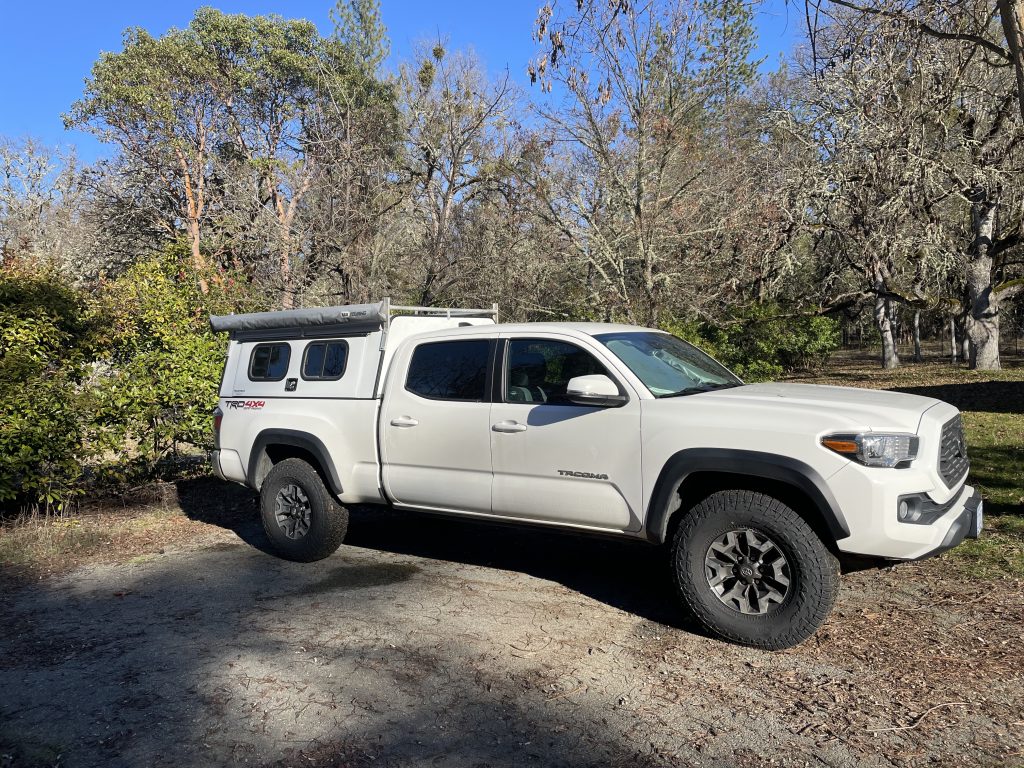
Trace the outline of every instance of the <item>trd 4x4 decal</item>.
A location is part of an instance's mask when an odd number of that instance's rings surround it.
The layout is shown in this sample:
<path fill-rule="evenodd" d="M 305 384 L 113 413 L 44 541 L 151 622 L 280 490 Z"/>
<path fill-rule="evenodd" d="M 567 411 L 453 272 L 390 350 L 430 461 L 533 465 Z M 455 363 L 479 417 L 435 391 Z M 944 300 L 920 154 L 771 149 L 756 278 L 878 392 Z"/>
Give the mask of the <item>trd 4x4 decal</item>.
<path fill-rule="evenodd" d="M 230 409 L 236 409 L 255 410 L 262 409 L 265 405 L 265 400 L 227 400 L 225 403 L 226 407 Z"/>

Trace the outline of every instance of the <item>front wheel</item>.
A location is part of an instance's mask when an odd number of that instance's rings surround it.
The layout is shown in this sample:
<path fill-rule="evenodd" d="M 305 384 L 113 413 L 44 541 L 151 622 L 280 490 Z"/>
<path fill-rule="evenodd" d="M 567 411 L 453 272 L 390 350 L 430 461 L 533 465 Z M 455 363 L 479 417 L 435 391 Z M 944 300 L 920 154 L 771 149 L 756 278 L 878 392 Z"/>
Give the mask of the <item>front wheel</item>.
<path fill-rule="evenodd" d="M 313 562 L 327 557 L 338 549 L 347 531 L 348 511 L 336 501 L 327 489 L 317 471 L 302 459 L 290 458 L 275 464 L 261 486 L 261 513 L 264 529 L 275 551 L 285 559 L 302 562 Z"/>
<path fill-rule="evenodd" d="M 683 603 L 701 625 L 712 634 L 737 643 L 774 650 L 795 646 L 812 635 L 822 624 L 835 603 L 839 585 L 839 563 L 806 521 L 782 501 L 747 489 L 714 492 L 684 514 L 672 543 L 672 565 L 677 591 Z"/>

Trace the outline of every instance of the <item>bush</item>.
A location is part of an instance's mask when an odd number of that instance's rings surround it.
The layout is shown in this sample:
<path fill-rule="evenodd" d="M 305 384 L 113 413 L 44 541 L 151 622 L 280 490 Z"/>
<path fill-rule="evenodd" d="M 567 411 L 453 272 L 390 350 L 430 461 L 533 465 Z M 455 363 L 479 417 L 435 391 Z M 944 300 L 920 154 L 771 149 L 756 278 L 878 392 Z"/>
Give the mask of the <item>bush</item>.
<path fill-rule="evenodd" d="M 86 299 L 54 274 L 29 275 L 10 270 L 0 276 L 0 414 L 0 508 L 8 509 L 39 505 L 61 509 L 78 493 L 77 481 L 91 449 L 87 440 L 92 402 L 79 386 L 95 341 L 90 309 Z"/>
<path fill-rule="evenodd" d="M 65 283 L 57 273 L 22 273 L 8 267 L 0 279 L 0 509 L 19 509 L 39 505 L 61 508 L 81 492 L 88 470 L 90 483 L 150 477 L 160 460 L 183 443 L 204 449 L 212 444 L 211 413 L 216 402 L 225 349 L 224 339 L 215 337 L 208 327 L 209 314 L 262 308 L 246 300 L 244 287 L 225 275 L 212 276 L 210 294 L 203 295 L 183 247 L 175 244 L 156 259 L 136 264 L 116 280 L 102 285 L 96 298 Z"/>
<path fill-rule="evenodd" d="M 832 352 L 839 347 L 841 338 L 838 320 L 829 317 L 786 314 L 777 304 L 766 303 L 754 305 L 742 311 L 730 322 L 719 325 L 704 323 L 679 323 L 669 325 L 666 329 L 700 347 L 748 381 L 763 381 L 773 379 L 796 369 L 816 368 L 826 363 Z"/>
<path fill-rule="evenodd" d="M 208 314 L 235 310 L 242 296 L 236 284 L 228 278 L 212 282 L 210 295 L 200 293 L 196 276 L 174 245 L 159 259 L 137 264 L 102 290 L 99 304 L 112 332 L 106 359 L 110 371 L 98 387 L 99 419 L 106 447 L 116 451 L 130 445 L 133 454 L 150 471 L 158 461 L 183 443 L 202 448 L 212 447 L 212 418 L 225 356 L 225 340 L 210 332 Z"/>

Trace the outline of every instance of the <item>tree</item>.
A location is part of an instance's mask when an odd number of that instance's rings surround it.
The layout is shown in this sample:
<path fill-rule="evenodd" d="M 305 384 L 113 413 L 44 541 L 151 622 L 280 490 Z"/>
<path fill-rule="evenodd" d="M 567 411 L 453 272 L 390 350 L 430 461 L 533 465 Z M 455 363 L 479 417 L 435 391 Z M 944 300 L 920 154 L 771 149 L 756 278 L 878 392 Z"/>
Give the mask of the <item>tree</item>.
<path fill-rule="evenodd" d="M 209 256 L 219 244 L 203 232 L 233 218 L 225 215 L 226 196 L 232 197 L 234 219 L 227 235 L 235 244 L 248 216 L 249 227 L 260 227 L 268 217 L 276 237 L 261 241 L 276 265 L 282 307 L 292 306 L 295 299 L 295 268 L 308 259 L 297 231 L 299 211 L 326 160 L 322 149 L 331 142 L 326 130 L 344 130 L 345 113 L 369 104 L 390 104 L 391 91 L 357 66 L 358 53 L 336 38 L 323 38 L 310 21 L 287 21 L 275 16 L 228 15 L 203 7 L 185 30 L 172 30 L 158 39 L 137 28 L 126 32 L 123 52 L 104 54 L 95 65 L 84 94 L 66 118 L 67 125 L 84 127 L 118 146 L 143 188 L 159 188 L 160 196 L 138 195 L 152 205 L 150 212 L 173 239 L 179 222 L 184 222 L 194 266 L 204 292 L 208 291 Z"/>
<path fill-rule="evenodd" d="M 948 192 L 968 208 L 955 213 L 971 222 L 970 230 L 955 247 L 963 254 L 966 332 L 970 340 L 970 365 L 982 369 L 999 369 L 999 316 L 1001 304 L 1021 293 L 1022 285 L 1008 277 L 1013 251 L 1019 246 L 1024 210 L 1007 199 L 1020 186 L 1014 158 L 1019 151 L 1024 125 L 1013 115 L 1017 110 L 1024 116 L 1024 64 L 1019 43 L 1021 7 L 1017 0 L 999 0 L 995 7 L 983 0 L 958 0 L 953 3 L 901 3 L 884 0 L 870 3 L 830 0 L 827 6 L 813 5 L 811 32 L 814 51 L 818 56 L 819 31 L 843 26 L 854 35 L 879 33 L 900 36 L 905 42 L 906 56 L 894 65 L 915 69 L 933 78 L 934 103 L 946 111 L 935 115 L 934 122 L 946 132 L 930 146 L 929 165 L 931 172 L 945 177 Z M 923 52 L 933 62 L 927 69 L 914 60 Z M 1002 32 L 1008 47 L 998 42 Z M 822 66 L 830 66 L 827 54 Z"/>
<path fill-rule="evenodd" d="M 740 5 L 723 10 L 711 3 L 697 5 L 681 1 L 635 5 L 613 2 L 582 3 L 577 13 L 559 18 L 550 4 L 540 10 L 534 37 L 544 50 L 528 71 L 549 93 L 555 84 L 564 101 L 540 109 L 548 131 L 540 142 L 551 149 L 550 165 L 532 181 L 546 218 L 570 244 L 588 284 L 586 303 L 639 323 L 657 323 L 668 306 L 688 314 L 719 304 L 738 289 L 737 251 L 730 247 L 714 248 L 708 243 L 729 241 L 728 229 L 736 222 L 732 153 L 735 138 L 747 127 L 738 119 L 738 98 L 750 86 L 757 63 L 749 61 L 753 33 L 747 9 Z"/>
<path fill-rule="evenodd" d="M 408 290 L 419 304 L 429 305 L 448 298 L 464 266 L 463 256 L 472 251 L 472 244 L 459 241 L 459 231 L 474 205 L 486 194 L 499 193 L 508 183 L 511 170 L 515 95 L 507 77 L 490 83 L 476 59 L 469 53 L 449 54 L 439 42 L 428 50 L 420 50 L 416 66 L 403 65 L 400 78 L 402 118 L 404 122 L 405 150 L 402 160 L 407 193 L 406 216 L 408 243 L 406 247 Z"/>
<path fill-rule="evenodd" d="M 316 183 L 330 159 L 326 148 L 334 131 L 345 130 L 344 113 L 391 100 L 390 92 L 354 66 L 350 52 L 339 40 L 321 37 L 312 22 L 223 14 L 210 9 L 200 9 L 190 26 L 214 72 L 209 84 L 221 109 L 225 141 L 216 155 L 232 183 L 242 183 L 244 192 L 255 206 L 254 215 L 266 214 L 276 234 L 271 245 L 279 277 L 282 307 L 289 308 L 295 304 L 297 265 L 310 257 L 299 231 L 302 221 L 300 211 L 312 186 Z"/>
<path fill-rule="evenodd" d="M 86 228 L 80 217 L 84 196 L 79 169 L 74 154 L 55 151 L 31 139 L 17 142 L 0 137 L 0 269 L 19 261 L 35 262 L 44 266 L 62 268 L 68 264 L 87 239 Z"/>
<path fill-rule="evenodd" d="M 333 35 L 348 51 L 361 71 L 370 76 L 376 76 L 391 50 L 386 29 L 381 19 L 379 0 L 339 0 L 329 15 L 335 27 Z"/>
<path fill-rule="evenodd" d="M 178 220 L 184 222 L 191 251 L 191 257 L 204 293 L 208 291 L 208 261 L 201 248 L 201 234 L 217 201 L 211 201 L 211 156 L 224 139 L 216 95 L 209 86 L 215 73 L 193 30 L 172 30 L 157 39 L 140 28 L 131 28 L 124 33 L 124 50 L 119 53 L 103 53 L 86 81 L 85 93 L 65 117 L 65 126 L 88 129 L 103 141 L 113 143 L 159 186 L 170 205 L 165 209 L 151 212 L 170 230 L 176 229 Z"/>

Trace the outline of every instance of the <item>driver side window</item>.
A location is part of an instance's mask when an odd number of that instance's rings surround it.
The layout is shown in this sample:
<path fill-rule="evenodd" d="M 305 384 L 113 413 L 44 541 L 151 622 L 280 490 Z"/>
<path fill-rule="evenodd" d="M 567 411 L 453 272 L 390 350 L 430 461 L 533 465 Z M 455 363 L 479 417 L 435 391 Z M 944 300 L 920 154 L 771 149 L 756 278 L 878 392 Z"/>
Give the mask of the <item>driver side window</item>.
<path fill-rule="evenodd" d="M 567 384 L 574 377 L 595 374 L 609 375 L 607 368 L 588 352 L 570 343 L 544 339 L 510 339 L 506 354 L 505 401 L 511 403 L 542 403 L 564 405 L 573 405 L 566 395 Z"/>

